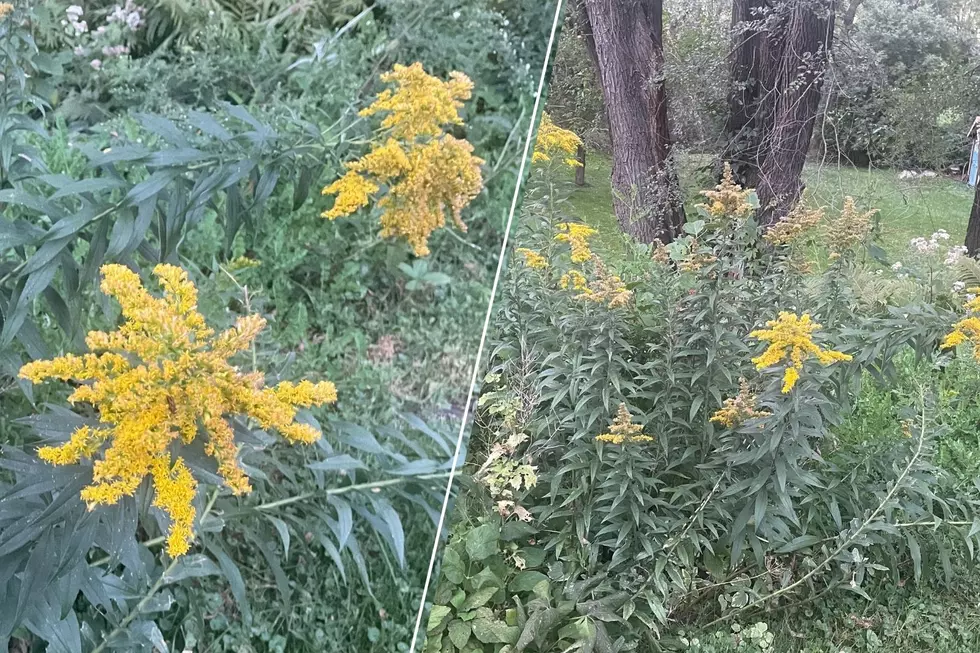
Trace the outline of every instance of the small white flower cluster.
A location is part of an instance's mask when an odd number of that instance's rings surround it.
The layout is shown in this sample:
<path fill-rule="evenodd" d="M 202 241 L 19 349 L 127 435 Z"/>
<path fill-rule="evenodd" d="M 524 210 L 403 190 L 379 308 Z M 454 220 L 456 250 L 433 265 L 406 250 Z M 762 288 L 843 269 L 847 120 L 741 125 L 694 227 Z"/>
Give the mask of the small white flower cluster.
<path fill-rule="evenodd" d="M 963 292 L 966 288 L 966 284 L 961 281 L 953 282 L 952 289 L 954 293 L 959 293 Z"/>
<path fill-rule="evenodd" d="M 936 232 L 927 240 L 922 237 L 913 238 L 910 242 L 909 248 L 919 253 L 929 253 L 937 251 L 941 245 L 940 241 L 948 241 L 950 236 L 945 230 L 941 229 Z"/>
<path fill-rule="evenodd" d="M 142 15 L 145 10 L 143 7 L 137 5 L 131 0 L 126 0 L 125 6 L 116 5 L 113 12 L 108 16 L 107 21 L 109 23 L 117 22 L 125 25 L 132 31 L 137 30 L 143 23 Z"/>
<path fill-rule="evenodd" d="M 76 36 L 88 32 L 88 26 L 86 21 L 82 20 L 83 10 L 79 5 L 71 5 L 66 10 L 67 20 L 62 21 L 62 25 L 70 25 Z"/>

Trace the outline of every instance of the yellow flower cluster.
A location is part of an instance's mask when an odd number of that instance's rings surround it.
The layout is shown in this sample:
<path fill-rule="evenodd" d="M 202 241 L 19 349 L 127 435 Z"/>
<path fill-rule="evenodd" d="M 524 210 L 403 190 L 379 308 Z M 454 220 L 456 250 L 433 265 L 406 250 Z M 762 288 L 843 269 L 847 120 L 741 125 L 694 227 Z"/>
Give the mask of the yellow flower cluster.
<path fill-rule="evenodd" d="M 651 442 L 654 438 L 642 434 L 643 426 L 633 423 L 631 415 L 625 403 L 621 403 L 618 409 L 617 414 L 609 428 L 609 432 L 596 436 L 595 440 L 612 444 L 619 445 L 624 443 Z"/>
<path fill-rule="evenodd" d="M 801 241 L 814 231 L 824 218 L 823 208 L 807 209 L 802 201 L 797 203 L 790 213 L 782 218 L 768 229 L 764 236 L 764 240 L 773 245 L 789 245 Z"/>
<path fill-rule="evenodd" d="M 969 342 L 973 345 L 973 356 L 980 363 L 980 287 L 968 289 L 969 294 L 975 295 L 973 299 L 965 303 L 964 307 L 968 314 L 965 318 L 955 324 L 952 332 L 946 335 L 941 345 L 944 350 Z"/>
<path fill-rule="evenodd" d="M 562 289 L 570 289 L 577 291 L 585 291 L 588 287 L 588 282 L 586 277 L 579 271 L 573 269 L 562 275 L 559 281 L 559 284 Z"/>
<path fill-rule="evenodd" d="M 734 428 L 750 419 L 771 416 L 770 412 L 756 410 L 756 397 L 752 394 L 747 381 L 741 379 L 739 393 L 735 397 L 726 399 L 720 409 L 713 414 L 709 421 L 720 424 L 728 428 Z"/>
<path fill-rule="evenodd" d="M 65 445 L 39 448 L 38 457 L 54 465 L 69 465 L 95 456 L 106 442 L 110 443 L 93 468 L 93 483 L 80 493 L 91 509 L 100 504 L 114 504 L 125 496 L 132 496 L 145 477 L 151 476 L 155 490 L 154 504 L 169 516 L 168 551 L 172 557 L 187 553 L 192 537 L 196 481 L 181 457 L 172 458 L 172 446 L 179 440 L 188 445 L 203 431 L 207 436 L 205 452 L 216 459 L 219 472 L 232 492 L 243 495 L 252 489 L 237 460 L 239 450 L 226 415 L 250 416 L 263 429 L 274 429 L 291 442 L 311 443 L 321 436 L 313 426 L 295 422 L 297 408 L 334 403 L 338 397 L 333 382 L 284 382 L 275 387 L 265 387 L 261 372 L 243 373 L 227 360 L 248 348 L 266 323 L 259 315 L 241 316 L 234 327 L 216 335 L 197 310 L 197 290 L 182 268 L 159 264 L 153 271 L 163 290 L 163 297 L 155 297 L 145 290 L 138 275 L 122 265 L 104 265 L 101 290 L 121 304 L 124 323 L 114 332 L 91 331 L 85 340 L 91 353 L 29 363 L 21 368 L 20 376 L 37 384 L 49 378 L 79 383 L 68 401 L 89 403 L 99 411 L 100 426 L 79 428 Z"/>
<path fill-rule="evenodd" d="M 755 209 L 749 201 L 753 193 L 752 189 L 743 190 L 741 186 L 735 183 L 730 163 L 725 162 L 721 182 L 712 190 L 704 191 L 700 193 L 710 201 L 705 204 L 700 204 L 697 208 L 702 208 L 712 217 L 716 219 L 744 219 L 751 215 Z"/>
<path fill-rule="evenodd" d="M 547 259 L 538 252 L 527 248 L 518 248 L 516 251 L 524 257 L 524 262 L 527 267 L 534 269 L 546 269 L 549 265 Z"/>
<path fill-rule="evenodd" d="M 610 308 L 622 307 L 628 305 L 633 296 L 632 291 L 628 290 L 620 277 L 609 272 L 601 260 L 597 256 L 593 256 L 592 260 L 594 268 L 594 280 L 586 284 L 583 276 L 581 280 L 576 279 L 575 289 L 582 291 L 575 298 L 607 305 Z"/>
<path fill-rule="evenodd" d="M 321 215 L 330 220 L 349 215 L 369 205 L 373 197 L 385 186 L 386 192 L 374 203 L 380 211 L 381 238 L 404 238 L 413 248 L 417 256 L 429 255 L 428 241 L 432 232 L 445 226 L 447 210 L 456 227 L 465 232 L 466 227 L 461 218 L 462 211 L 479 193 L 483 186 L 481 168 L 483 160 L 473 155 L 472 145 L 445 132 L 446 127 L 463 124 L 458 111 L 471 96 L 473 84 L 464 74 L 454 71 L 446 82 L 427 74 L 419 62 L 409 66 L 397 65 L 380 79 L 396 88 L 383 91 L 370 106 L 361 111 L 360 115 L 368 117 L 381 113 L 386 114 L 380 125 L 385 139 L 374 142 L 369 153 L 359 159 L 346 164 L 347 173 L 323 189 L 322 194 L 336 196 L 334 206 Z"/>
<path fill-rule="evenodd" d="M 579 223 L 562 223 L 558 225 L 559 233 L 554 237 L 557 242 L 561 242 L 568 243 L 571 248 L 571 261 L 574 263 L 582 263 L 592 259 L 592 252 L 590 248 L 589 239 L 598 233 L 595 229 Z"/>
<path fill-rule="evenodd" d="M 532 163 L 550 162 L 553 155 L 561 153 L 568 155 L 575 154 L 582 141 L 574 132 L 561 128 L 554 124 L 548 112 L 543 112 L 532 156 Z M 569 156 L 563 160 L 568 165 L 572 167 L 582 166 L 579 161 Z"/>
<path fill-rule="evenodd" d="M 790 363 L 784 372 L 782 392 L 787 393 L 795 386 L 805 361 L 812 356 L 825 366 L 838 361 L 848 361 L 852 359 L 850 355 L 832 350 L 823 350 L 813 342 L 812 335 L 814 331 L 821 328 L 820 324 L 812 322 L 809 314 L 798 315 L 787 312 L 780 312 L 776 320 L 767 322 L 768 329 L 752 331 L 750 337 L 769 343 L 767 349 L 759 356 L 752 359 L 758 370 L 773 366 L 783 361 Z"/>
<path fill-rule="evenodd" d="M 0 2 L 0 20 L 4 19 L 13 12 L 14 8 L 12 4 L 5 2 Z"/>
<path fill-rule="evenodd" d="M 854 199 L 849 196 L 844 199 L 842 210 L 839 216 L 827 223 L 827 240 L 831 260 L 837 259 L 861 244 L 866 240 L 872 229 L 872 218 L 878 211 L 874 209 L 862 214 L 857 208 Z"/>

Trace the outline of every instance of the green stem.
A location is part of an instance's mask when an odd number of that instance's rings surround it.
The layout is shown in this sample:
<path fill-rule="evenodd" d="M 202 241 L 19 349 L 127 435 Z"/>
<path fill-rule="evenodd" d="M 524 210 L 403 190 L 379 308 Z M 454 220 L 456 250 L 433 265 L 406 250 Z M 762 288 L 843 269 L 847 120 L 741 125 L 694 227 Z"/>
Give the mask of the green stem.
<path fill-rule="evenodd" d="M 279 500 L 257 505 L 250 509 L 257 511 L 266 511 L 306 500 L 318 496 L 334 496 L 356 491 L 379 489 L 394 486 L 413 480 L 435 480 L 449 477 L 450 472 L 439 472 L 414 476 L 397 478 L 358 484 L 337 488 L 331 488 L 326 490 L 309 492 Z M 161 536 L 146 541 L 141 544 L 146 547 L 153 547 L 165 542 L 167 537 Z M 108 556 L 90 563 L 93 566 L 99 566 L 111 562 L 112 557 Z M 246 510 L 227 516 L 243 516 L 250 513 Z M 211 501 L 201 519 L 207 514 L 213 504 Z"/>
<path fill-rule="evenodd" d="M 106 648 L 110 640 L 127 628 L 130 623 L 139 615 L 148 603 L 163 586 L 166 579 L 179 562 L 180 557 L 175 557 L 132 611 L 127 614 L 119 624 L 102 641 L 91 653 L 102 653 Z M 218 498 L 219 490 L 215 487 L 201 516 L 202 520 L 210 512 Z"/>
<path fill-rule="evenodd" d="M 908 464 L 897 478 L 889 491 L 876 508 L 863 523 L 832 552 L 810 571 L 796 581 L 784 587 L 714 620 L 705 625 L 705 629 L 727 621 L 743 612 L 768 602 L 799 587 L 831 564 L 838 555 L 850 546 L 860 535 L 884 510 L 898 492 L 903 486 L 905 480 L 923 452 L 926 426 L 925 408 L 923 408 L 922 417 L 922 423 L 916 448 L 909 460 Z"/>

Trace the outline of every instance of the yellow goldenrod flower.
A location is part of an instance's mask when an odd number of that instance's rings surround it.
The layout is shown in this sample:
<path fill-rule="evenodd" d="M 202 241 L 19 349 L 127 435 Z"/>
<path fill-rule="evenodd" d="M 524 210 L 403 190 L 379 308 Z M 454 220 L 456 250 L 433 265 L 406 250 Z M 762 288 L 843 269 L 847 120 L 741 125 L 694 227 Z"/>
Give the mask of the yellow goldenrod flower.
<path fill-rule="evenodd" d="M 447 210 L 456 227 L 465 232 L 461 212 L 479 193 L 483 186 L 481 167 L 483 160 L 473 155 L 472 145 L 445 132 L 445 127 L 463 124 L 458 111 L 471 96 L 472 82 L 462 73 L 454 72 L 447 83 L 427 74 L 419 62 L 410 66 L 396 65 L 392 71 L 382 76 L 382 80 L 395 86 L 379 94 L 374 103 L 360 112 L 363 117 L 386 113 L 381 125 L 384 141 L 375 141 L 367 155 L 346 164 L 347 173 L 323 189 L 322 194 L 336 196 L 333 207 L 321 214 L 331 220 L 351 214 L 370 205 L 373 199 L 380 212 L 381 238 L 404 238 L 413 248 L 417 256 L 429 255 L 428 241 L 432 232 L 445 226 Z M 386 189 L 382 197 L 375 199 L 383 185 Z"/>
<path fill-rule="evenodd" d="M 392 137 L 400 141 L 413 141 L 421 137 L 438 137 L 444 134 L 444 125 L 462 125 L 458 110 L 463 107 L 463 101 L 471 99 L 473 82 L 461 72 L 451 72 L 449 81 L 445 82 L 426 73 L 421 63 L 417 62 L 409 66 L 395 64 L 392 70 L 381 75 L 381 82 L 395 86 L 381 92 L 370 106 L 360 111 L 360 116 L 369 117 L 381 113 L 386 114 L 381 124 L 382 128 L 389 131 Z"/>
<path fill-rule="evenodd" d="M 969 315 L 955 324 L 952 331 L 946 335 L 940 347 L 944 349 L 949 349 L 968 342 L 973 345 L 973 356 L 980 363 L 980 287 L 966 290 L 975 297 L 963 305 Z"/>
<path fill-rule="evenodd" d="M 582 273 L 577 270 L 572 270 L 562 275 L 558 283 L 562 289 L 570 289 L 577 291 L 582 291 L 586 290 L 588 286 L 586 277 Z"/>
<path fill-rule="evenodd" d="M 847 196 L 844 200 L 842 210 L 839 216 L 828 222 L 826 236 L 831 260 L 838 259 L 846 253 L 865 242 L 872 229 L 872 219 L 878 210 L 871 210 L 862 214 L 858 209 L 852 197 Z"/>
<path fill-rule="evenodd" d="M 807 209 L 802 201 L 797 203 L 791 212 L 782 218 L 768 229 L 764 236 L 764 240 L 773 245 L 788 245 L 802 240 L 812 233 L 823 219 L 825 213 L 821 207 L 813 210 Z"/>
<path fill-rule="evenodd" d="M 601 260 L 593 254 L 594 280 L 585 284 L 580 293 L 576 298 L 606 305 L 610 308 L 622 307 L 628 305 L 633 296 L 632 291 L 628 290 L 620 277 L 609 272 Z"/>
<path fill-rule="evenodd" d="M 767 322 L 768 329 L 752 331 L 750 337 L 769 343 L 767 349 L 759 356 L 751 359 L 759 371 L 785 361 L 789 364 L 784 373 L 783 393 L 788 393 L 796 384 L 805 361 L 812 356 L 825 366 L 838 361 L 848 361 L 852 359 L 850 355 L 832 350 L 823 350 L 812 341 L 812 333 L 821 328 L 820 324 L 811 322 L 810 314 L 797 315 L 789 312 L 780 312 L 776 320 Z"/>
<path fill-rule="evenodd" d="M 703 191 L 699 193 L 710 201 L 705 204 L 698 204 L 698 208 L 704 209 L 712 218 L 719 219 L 725 218 L 730 219 L 744 219 L 752 214 L 754 209 L 748 198 L 754 193 L 751 189 L 743 190 L 741 186 L 735 183 L 730 163 L 725 162 L 721 182 L 712 190 Z"/>
<path fill-rule="evenodd" d="M 710 422 L 717 423 L 729 428 L 735 428 L 749 419 L 770 416 L 769 412 L 756 410 L 756 396 L 751 393 L 748 383 L 743 378 L 740 382 L 739 394 L 732 398 L 725 399 L 722 407 L 709 418 Z"/>
<path fill-rule="evenodd" d="M 69 403 L 88 402 L 98 410 L 100 426 L 78 428 L 65 445 L 39 448 L 38 457 L 54 465 L 74 465 L 84 458 L 94 458 L 108 441 L 100 460 L 94 462 L 93 483 L 80 493 L 91 509 L 98 504 L 113 504 L 125 496 L 132 496 L 147 475 L 152 478 L 155 489 L 154 503 L 169 515 L 168 551 L 171 556 L 184 555 L 190 546 L 195 511 L 192 504 L 197 484 L 181 457 L 171 458 L 171 449 L 178 440 L 187 445 L 201 434 L 206 436 L 205 452 L 216 459 L 219 472 L 232 492 L 243 495 L 252 489 L 237 461 L 239 449 L 226 416 L 239 415 L 250 417 L 263 429 L 275 429 L 290 442 L 313 442 L 321 436 L 313 426 L 295 422 L 297 408 L 334 403 L 338 397 L 333 383 L 304 381 L 265 388 L 261 372 L 243 373 L 227 359 L 247 349 L 266 322 L 258 315 L 241 316 L 234 327 L 216 335 L 197 310 L 197 290 L 182 268 L 159 264 L 153 271 L 163 290 L 163 297 L 154 297 L 144 288 L 138 275 L 123 265 L 104 265 L 101 291 L 120 302 L 124 323 L 114 332 L 91 331 L 85 340 L 92 353 L 29 363 L 20 368 L 20 376 L 37 384 L 47 379 L 71 380 L 79 384 L 69 398 Z"/>
<path fill-rule="evenodd" d="M 575 154 L 582 143 L 581 139 L 573 132 L 556 126 L 547 112 L 543 112 L 532 155 L 532 163 L 550 162 L 554 154 L 561 153 L 569 155 Z M 582 165 L 578 160 L 567 157 L 563 161 L 571 167 L 577 167 Z"/>
<path fill-rule="evenodd" d="M 569 244 L 571 248 L 571 261 L 574 263 L 581 263 L 592 259 L 592 253 L 589 243 L 589 239 L 598 233 L 596 230 L 583 224 L 575 223 L 562 223 L 558 225 L 559 233 L 555 235 L 556 242 L 564 242 Z"/>
<path fill-rule="evenodd" d="M 516 251 L 524 257 L 524 262 L 527 267 L 534 269 L 545 269 L 549 266 L 547 259 L 538 252 L 527 248 L 518 248 Z"/>
<path fill-rule="evenodd" d="M 14 8 L 12 4 L 5 2 L 0 2 L 0 20 L 4 19 L 13 12 Z"/>
<path fill-rule="evenodd" d="M 621 403 L 618 408 L 617 414 L 609 428 L 609 432 L 596 436 L 595 440 L 612 444 L 619 445 L 625 443 L 650 442 L 655 439 L 650 436 L 642 434 L 643 426 L 633 423 L 632 417 L 625 403 Z"/>

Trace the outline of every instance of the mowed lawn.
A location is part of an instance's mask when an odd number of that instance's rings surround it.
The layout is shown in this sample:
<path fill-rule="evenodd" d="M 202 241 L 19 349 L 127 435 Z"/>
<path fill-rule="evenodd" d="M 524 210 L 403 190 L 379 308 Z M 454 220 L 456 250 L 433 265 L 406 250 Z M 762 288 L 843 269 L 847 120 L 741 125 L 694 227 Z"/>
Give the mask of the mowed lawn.
<path fill-rule="evenodd" d="M 825 207 L 828 213 L 839 211 L 845 197 L 852 196 L 861 209 L 877 209 L 880 223 L 880 243 L 892 259 L 900 260 L 911 238 L 918 236 L 927 237 L 939 229 L 944 229 L 951 234 L 951 243 L 956 244 L 963 242 L 974 192 L 966 183 L 942 177 L 899 180 L 899 170 L 844 167 L 826 164 L 808 163 L 804 171 L 808 202 Z M 608 156 L 591 151 L 587 157 L 586 186 L 577 187 L 569 183 L 570 190 L 567 209 L 572 216 L 598 229 L 598 247 L 614 258 L 623 252 L 624 242 L 612 208 L 613 194 L 610 181 L 611 162 Z M 698 161 L 682 161 L 681 177 L 689 218 L 694 215 L 694 205 L 699 202 L 698 191 L 711 182 L 707 175 L 697 169 Z M 574 174 L 569 171 L 569 182 Z"/>

